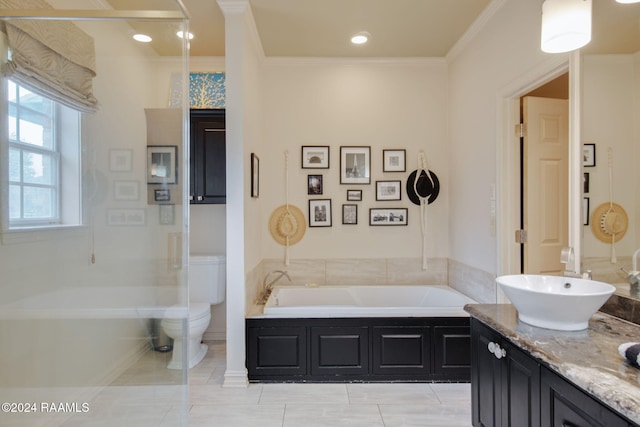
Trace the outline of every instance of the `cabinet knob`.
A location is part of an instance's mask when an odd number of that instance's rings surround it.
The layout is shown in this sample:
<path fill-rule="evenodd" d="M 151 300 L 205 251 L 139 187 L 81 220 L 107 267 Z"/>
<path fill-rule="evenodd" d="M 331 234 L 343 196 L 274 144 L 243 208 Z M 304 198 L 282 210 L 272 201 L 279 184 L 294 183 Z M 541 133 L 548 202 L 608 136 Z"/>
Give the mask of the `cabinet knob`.
<path fill-rule="evenodd" d="M 489 342 L 488 347 L 489 352 L 493 354 L 497 359 L 502 359 L 500 358 L 506 357 L 506 350 L 502 349 L 497 343 L 493 342 Z"/>
<path fill-rule="evenodd" d="M 204 200 L 203 199 L 203 196 L 197 196 L 197 200 L 200 201 Z"/>
<path fill-rule="evenodd" d="M 193 201 L 194 197 L 193 195 L 190 195 L 189 198 L 190 201 Z"/>

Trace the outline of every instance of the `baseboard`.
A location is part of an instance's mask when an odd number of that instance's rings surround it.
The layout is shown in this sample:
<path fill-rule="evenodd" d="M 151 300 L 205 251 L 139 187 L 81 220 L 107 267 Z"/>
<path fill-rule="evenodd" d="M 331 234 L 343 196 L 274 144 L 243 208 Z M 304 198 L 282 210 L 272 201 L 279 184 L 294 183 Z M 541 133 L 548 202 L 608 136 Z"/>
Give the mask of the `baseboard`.
<path fill-rule="evenodd" d="M 247 388 L 249 384 L 248 379 L 248 375 L 246 369 L 241 371 L 232 371 L 228 370 L 225 372 L 224 379 L 223 388 Z"/>
<path fill-rule="evenodd" d="M 219 331 L 206 331 L 203 335 L 203 340 L 206 341 L 226 341 L 226 331 L 221 330 Z"/>

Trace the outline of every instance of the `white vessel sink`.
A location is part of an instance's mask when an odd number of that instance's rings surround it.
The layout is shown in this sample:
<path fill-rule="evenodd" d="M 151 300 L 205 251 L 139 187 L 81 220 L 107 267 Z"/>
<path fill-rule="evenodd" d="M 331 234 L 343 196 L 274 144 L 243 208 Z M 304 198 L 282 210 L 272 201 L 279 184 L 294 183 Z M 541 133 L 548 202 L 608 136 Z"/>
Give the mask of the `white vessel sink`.
<path fill-rule="evenodd" d="M 607 300 L 615 292 L 615 287 L 606 283 L 591 280 L 558 276 L 536 275 L 507 275 L 496 278 L 497 282 L 518 311 L 518 316 L 521 321 L 539 327 L 556 330 L 571 331 L 583 330 L 587 328 L 589 319 Z"/>

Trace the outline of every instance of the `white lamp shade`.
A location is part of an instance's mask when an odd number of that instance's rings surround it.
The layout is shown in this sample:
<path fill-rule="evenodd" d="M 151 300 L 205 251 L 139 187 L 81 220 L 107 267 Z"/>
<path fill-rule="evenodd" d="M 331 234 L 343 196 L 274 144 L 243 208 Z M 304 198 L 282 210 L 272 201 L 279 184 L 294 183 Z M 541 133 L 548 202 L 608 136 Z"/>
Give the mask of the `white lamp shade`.
<path fill-rule="evenodd" d="M 591 41 L 592 0 L 545 0 L 542 7 L 541 49 L 545 52 L 552 53 L 559 53 L 571 51 L 582 47 Z"/>

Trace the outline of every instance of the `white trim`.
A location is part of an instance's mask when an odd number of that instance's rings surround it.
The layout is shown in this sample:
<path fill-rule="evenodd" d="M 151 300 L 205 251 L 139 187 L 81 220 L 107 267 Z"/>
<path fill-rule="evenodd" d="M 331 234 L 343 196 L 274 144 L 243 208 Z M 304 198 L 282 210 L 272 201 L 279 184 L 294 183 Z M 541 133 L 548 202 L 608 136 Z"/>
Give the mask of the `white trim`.
<path fill-rule="evenodd" d="M 224 375 L 224 379 L 223 388 L 246 388 L 249 386 L 247 370 L 239 371 L 232 371 L 227 369 Z"/>
<path fill-rule="evenodd" d="M 464 51 L 467 47 L 488 24 L 493 17 L 507 2 L 507 0 L 492 0 L 492 2 L 486 7 L 462 36 L 458 40 L 445 56 L 446 60 L 449 62 L 457 58 L 458 55 Z"/>
<path fill-rule="evenodd" d="M 519 101 L 521 96 L 570 70 L 570 89 L 575 87 L 571 85 L 579 76 L 573 76 L 574 70 L 571 64 L 575 62 L 575 56 L 567 55 L 555 55 L 502 89 L 497 95 L 497 121 L 496 128 L 498 137 L 496 155 L 497 169 L 496 173 L 497 225 L 497 263 L 496 268 L 497 276 L 508 274 L 520 274 L 519 246 L 514 241 L 514 231 L 519 228 L 519 210 L 512 207 L 519 206 L 519 192 L 517 187 L 519 180 L 519 149 L 518 138 L 515 134 L 515 126 L 520 122 Z M 569 144 L 572 151 L 580 143 L 575 142 L 576 134 L 572 130 L 579 126 L 579 108 L 575 100 L 576 94 L 570 90 L 569 97 L 570 116 L 569 120 L 570 138 Z M 497 292 L 497 302 L 505 302 L 506 298 L 501 290 Z M 573 197 L 570 186 L 570 216 Z M 576 245 L 569 232 L 569 244 Z"/>
<path fill-rule="evenodd" d="M 430 58 L 414 57 L 378 57 L 357 58 L 351 57 L 347 58 L 339 57 L 268 57 L 264 59 L 264 65 L 283 66 L 304 66 L 312 64 L 319 65 L 363 65 L 372 66 L 376 65 L 383 66 L 423 66 L 446 65 L 447 61 L 443 58 L 434 57 Z"/>

